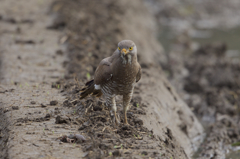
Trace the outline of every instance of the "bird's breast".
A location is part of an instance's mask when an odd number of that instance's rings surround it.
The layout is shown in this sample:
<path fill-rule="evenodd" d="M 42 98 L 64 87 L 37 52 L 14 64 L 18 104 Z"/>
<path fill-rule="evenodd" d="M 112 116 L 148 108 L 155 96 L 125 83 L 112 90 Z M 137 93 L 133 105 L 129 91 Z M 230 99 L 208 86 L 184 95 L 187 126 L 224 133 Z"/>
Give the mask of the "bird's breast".
<path fill-rule="evenodd" d="M 123 65 L 123 66 L 119 68 L 116 72 L 113 73 L 113 77 L 112 80 L 120 84 L 132 84 L 134 81 L 136 77 L 137 72 L 136 71 L 132 65 Z"/>

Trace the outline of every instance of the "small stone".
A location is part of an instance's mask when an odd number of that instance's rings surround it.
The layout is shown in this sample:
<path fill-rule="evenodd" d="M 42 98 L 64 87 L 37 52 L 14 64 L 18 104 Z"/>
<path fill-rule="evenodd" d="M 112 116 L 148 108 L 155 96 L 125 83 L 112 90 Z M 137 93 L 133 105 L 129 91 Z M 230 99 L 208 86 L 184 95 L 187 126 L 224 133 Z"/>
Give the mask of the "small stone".
<path fill-rule="evenodd" d="M 50 114 L 48 114 L 50 113 L 46 114 L 45 118 L 50 118 Z"/>
<path fill-rule="evenodd" d="M 144 155 L 148 155 L 149 154 L 145 151 L 141 151 L 143 152 L 140 154 Z"/>
<path fill-rule="evenodd" d="M 86 140 L 87 139 L 83 136 L 79 134 L 75 134 L 74 137 L 76 140 L 76 142 L 85 142 Z"/>
<path fill-rule="evenodd" d="M 135 121 L 135 124 L 143 125 L 143 121 L 140 119 L 135 119 L 134 123 Z"/>
<path fill-rule="evenodd" d="M 80 131 L 86 128 L 85 126 L 81 126 L 78 130 Z"/>
<path fill-rule="evenodd" d="M 89 152 L 87 152 L 83 154 L 82 157 L 84 158 L 88 156 Z"/>
<path fill-rule="evenodd" d="M 6 108 L 2 111 L 5 113 L 9 111 L 9 110 L 10 109 Z"/>
<path fill-rule="evenodd" d="M 121 128 L 124 132 L 126 130 L 130 130 L 130 127 L 127 125 L 125 125 Z"/>
<path fill-rule="evenodd" d="M 92 108 L 94 109 L 92 110 L 97 111 L 102 111 L 102 107 L 98 106 L 96 106 Z"/>
<path fill-rule="evenodd" d="M 8 91 L 5 90 L 0 90 L 0 93 L 4 93 Z"/>
<path fill-rule="evenodd" d="M 89 146 L 86 146 L 85 150 L 88 151 L 93 149 L 92 145 L 87 145 Z"/>
<path fill-rule="evenodd" d="M 41 103 L 41 107 L 44 107 L 42 108 L 46 107 L 47 107 L 47 106 Z"/>
<path fill-rule="evenodd" d="M 112 152 L 113 156 L 121 156 L 121 154 L 119 150 L 116 150 Z"/>
<path fill-rule="evenodd" d="M 86 122 L 85 123 L 84 121 L 83 126 L 88 127 L 90 123 L 89 122 L 89 121 Z"/>
<path fill-rule="evenodd" d="M 63 55 L 63 51 L 61 50 L 57 50 L 56 53 L 58 55 Z"/>
<path fill-rule="evenodd" d="M 55 101 L 50 101 L 50 105 L 53 106 L 58 104 L 58 101 L 54 100 Z"/>
<path fill-rule="evenodd" d="M 36 102 L 34 101 L 29 102 L 32 104 L 36 104 Z"/>
<path fill-rule="evenodd" d="M 17 106 L 12 106 L 12 110 L 19 110 L 19 107 Z"/>
<path fill-rule="evenodd" d="M 56 119 L 55 123 L 57 124 L 68 123 L 69 123 L 69 118 L 65 116 L 57 116 Z"/>
<path fill-rule="evenodd" d="M 105 150 L 112 148 L 111 147 L 111 146 L 103 143 L 102 142 L 99 146 L 100 149 Z"/>
<path fill-rule="evenodd" d="M 63 106 L 66 107 L 72 107 L 74 105 L 68 101 L 70 100 L 66 100 L 63 102 Z"/>

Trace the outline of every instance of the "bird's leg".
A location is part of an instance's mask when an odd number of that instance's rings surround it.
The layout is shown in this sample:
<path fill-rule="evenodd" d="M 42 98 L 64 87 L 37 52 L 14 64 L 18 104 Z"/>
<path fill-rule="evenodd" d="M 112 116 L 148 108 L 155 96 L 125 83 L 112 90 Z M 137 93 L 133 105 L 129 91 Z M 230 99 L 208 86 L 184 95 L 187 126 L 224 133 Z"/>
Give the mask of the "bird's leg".
<path fill-rule="evenodd" d="M 127 119 L 127 112 L 131 98 L 132 98 L 132 93 L 124 95 L 123 96 L 123 106 L 124 120 L 124 124 L 129 125 Z"/>
<path fill-rule="evenodd" d="M 111 116 L 113 116 L 113 121 L 117 126 L 120 122 L 119 119 L 118 119 L 116 111 L 117 111 L 116 102 L 115 101 L 115 97 L 111 97 L 107 98 L 107 104 L 111 106 L 112 110 L 111 108 Z"/>
<path fill-rule="evenodd" d="M 112 100 L 112 110 L 114 113 L 114 121 L 116 124 L 117 126 L 120 122 L 118 118 L 117 115 L 116 111 L 117 112 L 116 102 L 115 101 L 115 97 L 113 97 Z"/>

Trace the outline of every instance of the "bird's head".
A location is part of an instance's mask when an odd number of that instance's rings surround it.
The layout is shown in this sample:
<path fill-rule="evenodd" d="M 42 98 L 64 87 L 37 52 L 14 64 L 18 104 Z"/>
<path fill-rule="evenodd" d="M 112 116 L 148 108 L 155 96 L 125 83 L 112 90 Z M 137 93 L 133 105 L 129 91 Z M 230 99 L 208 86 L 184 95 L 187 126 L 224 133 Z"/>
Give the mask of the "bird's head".
<path fill-rule="evenodd" d="M 134 42 L 130 40 L 122 40 L 124 41 L 120 41 L 118 44 L 118 50 L 121 54 L 121 55 L 125 56 L 126 55 L 130 55 L 128 54 L 132 55 L 136 55 L 137 53 L 137 48 Z"/>

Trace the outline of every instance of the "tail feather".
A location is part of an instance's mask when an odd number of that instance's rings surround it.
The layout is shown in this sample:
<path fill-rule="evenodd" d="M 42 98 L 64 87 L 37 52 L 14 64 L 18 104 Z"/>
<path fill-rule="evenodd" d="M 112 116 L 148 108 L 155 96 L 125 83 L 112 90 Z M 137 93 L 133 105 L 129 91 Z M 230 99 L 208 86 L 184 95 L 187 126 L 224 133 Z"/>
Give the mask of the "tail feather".
<path fill-rule="evenodd" d="M 98 97 L 102 96 L 102 94 L 101 90 L 94 90 L 92 94 L 94 96 Z"/>
<path fill-rule="evenodd" d="M 86 82 L 85 86 L 88 86 L 93 84 L 94 86 L 94 80 L 92 80 L 87 82 Z"/>
<path fill-rule="evenodd" d="M 96 90 L 94 85 L 94 83 L 95 85 L 94 80 L 90 80 L 92 81 L 88 81 L 85 85 L 85 87 L 81 89 L 80 99 L 82 99 L 86 97 L 91 94 L 92 95 L 97 96 L 95 97 L 100 97 L 102 94 L 101 90 Z"/>

